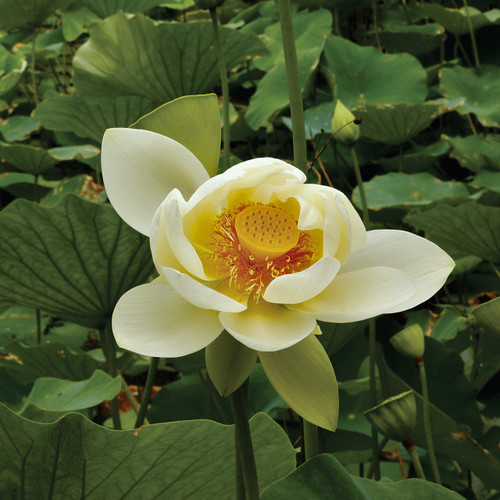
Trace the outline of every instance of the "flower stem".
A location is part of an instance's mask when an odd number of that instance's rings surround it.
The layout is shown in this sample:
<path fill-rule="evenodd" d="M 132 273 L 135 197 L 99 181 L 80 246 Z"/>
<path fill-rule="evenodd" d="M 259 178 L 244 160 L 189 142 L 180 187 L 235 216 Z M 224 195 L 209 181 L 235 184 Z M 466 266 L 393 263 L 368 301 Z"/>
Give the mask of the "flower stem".
<path fill-rule="evenodd" d="M 418 453 L 411 437 L 405 441 L 403 443 L 408 452 L 410 456 L 416 472 L 418 478 L 426 480 L 426 477 L 423 470 Z"/>
<path fill-rule="evenodd" d="M 229 110 L 229 91 L 227 75 L 227 70 L 225 62 L 223 47 L 220 34 L 219 20 L 217 14 L 216 7 L 214 7 L 209 9 L 214 32 L 214 37 L 216 46 L 218 63 L 221 82 L 223 106 L 223 167 L 225 172 L 230 166 L 230 133 Z"/>
<path fill-rule="evenodd" d="M 36 62 L 35 58 L 36 50 L 36 39 L 37 37 L 35 32 L 32 43 L 31 58 L 31 62 L 30 69 L 33 97 L 35 105 L 37 107 L 40 101 L 38 95 L 37 86 L 35 68 Z"/>
<path fill-rule="evenodd" d="M 135 428 L 141 427 L 143 425 L 146 415 L 151 396 L 151 394 L 155 378 L 158 365 L 159 359 L 158 357 L 152 357 L 150 363 L 147 376 L 146 383 L 144 389 L 143 396 L 141 400 L 140 408 L 138 413 L 134 427 Z"/>
<path fill-rule="evenodd" d="M 320 454 L 319 439 L 318 430 L 317 426 L 304 419 L 303 422 L 303 435 L 305 451 L 305 459 L 306 461 Z"/>
<path fill-rule="evenodd" d="M 41 312 L 40 308 L 35 310 L 36 314 L 36 319 L 37 339 L 37 345 L 41 345 L 42 332 L 41 325 Z"/>
<path fill-rule="evenodd" d="M 365 226 L 369 226 L 369 215 L 366 194 L 364 187 L 360 169 L 358 159 L 355 151 L 355 147 L 352 145 L 349 146 L 350 152 L 355 174 L 356 180 L 360 194 L 361 202 L 362 202 L 363 220 Z"/>
<path fill-rule="evenodd" d="M 366 476 L 366 478 L 371 479 L 372 476 L 376 467 L 378 468 L 379 467 L 379 463 L 378 458 L 379 454 L 387 444 L 390 438 L 384 437 L 381 442 L 379 446 L 378 444 L 377 460 L 376 462 L 372 460 L 368 472 Z"/>
<path fill-rule="evenodd" d="M 417 359 L 417 365 L 419 372 L 422 387 L 423 405 L 423 409 L 424 429 L 426 438 L 426 442 L 434 478 L 434 481 L 441 486 L 441 480 L 434 449 L 431 427 L 430 420 L 430 412 L 429 399 L 426 375 L 424 362 L 422 356 Z"/>
<path fill-rule="evenodd" d="M 290 0 L 277 0 L 281 30 L 285 65 L 287 76 L 288 89 L 292 124 L 293 146 L 294 165 L 298 168 L 305 172 L 307 169 L 307 152 L 305 130 L 305 126 L 298 61 L 296 52 L 292 19 Z"/>
<path fill-rule="evenodd" d="M 246 500 L 259 500 L 259 495 L 258 480 L 249 424 L 248 419 L 246 396 L 246 384 L 244 384 L 235 391 L 230 396 L 235 426 L 235 450 L 239 457 L 236 458 L 236 466 L 240 463 L 244 482 L 245 494 Z M 238 467 L 236 467 L 236 479 L 238 480 Z"/>

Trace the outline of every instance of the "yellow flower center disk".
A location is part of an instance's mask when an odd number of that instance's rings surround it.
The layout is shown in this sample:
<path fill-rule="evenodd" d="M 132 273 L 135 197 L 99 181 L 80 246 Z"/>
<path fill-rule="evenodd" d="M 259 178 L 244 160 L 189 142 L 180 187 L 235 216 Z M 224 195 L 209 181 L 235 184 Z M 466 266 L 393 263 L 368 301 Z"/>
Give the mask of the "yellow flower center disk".
<path fill-rule="evenodd" d="M 300 232 L 293 217 L 281 209 L 264 205 L 252 205 L 239 212 L 235 219 L 235 228 L 240 244 L 254 256 L 257 261 L 263 261 L 267 258 L 272 259 L 281 256 L 297 245 L 300 236 Z"/>

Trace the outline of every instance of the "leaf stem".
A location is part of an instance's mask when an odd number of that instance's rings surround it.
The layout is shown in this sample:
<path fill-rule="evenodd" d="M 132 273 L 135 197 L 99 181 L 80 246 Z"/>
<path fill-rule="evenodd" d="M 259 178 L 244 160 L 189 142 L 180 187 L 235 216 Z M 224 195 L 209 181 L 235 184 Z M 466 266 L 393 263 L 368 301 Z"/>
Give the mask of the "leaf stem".
<path fill-rule="evenodd" d="M 239 456 L 239 461 L 241 468 L 244 481 L 245 493 L 246 500 L 259 500 L 259 495 L 258 480 L 249 424 L 248 419 L 247 407 L 246 384 L 245 383 L 230 395 L 231 403 L 235 425 L 235 438 L 236 452 Z M 238 463 L 238 458 L 236 458 L 236 466 Z M 236 477 L 239 475 L 237 471 Z"/>
<path fill-rule="evenodd" d="M 42 330 L 41 329 L 41 313 L 40 309 L 36 309 L 36 318 L 37 338 L 37 345 L 41 345 Z"/>
<path fill-rule="evenodd" d="M 141 427 L 145 420 L 148 407 L 155 378 L 158 365 L 159 359 L 158 357 L 152 357 L 150 363 L 147 376 L 146 383 L 144 388 L 143 397 L 142 396 L 140 407 L 134 427 L 135 428 Z"/>
<path fill-rule="evenodd" d="M 305 459 L 306 461 L 320 454 L 319 440 L 318 427 L 307 420 L 303 419 L 303 436 L 305 451 Z"/>
<path fill-rule="evenodd" d="M 33 89 L 32 89 L 35 106 L 38 106 L 39 102 L 39 98 L 37 89 L 36 80 L 35 67 L 36 39 L 37 37 L 35 32 L 32 43 L 31 58 L 30 72 L 31 76 L 31 81 Z"/>
<path fill-rule="evenodd" d="M 101 346 L 107 363 L 107 373 L 113 377 L 117 376 L 116 361 L 116 350 L 117 346 L 113 336 L 110 319 L 108 320 L 104 328 L 99 330 Z M 121 424 L 119 412 L 119 406 L 117 397 L 110 400 L 110 407 L 114 430 L 121 430 Z"/>
<path fill-rule="evenodd" d="M 480 68 L 480 64 L 477 46 L 475 37 L 474 30 L 468 8 L 467 0 L 463 0 L 463 2 L 465 9 L 464 8 L 466 15 L 471 41 L 475 64 L 477 68 Z"/>
<path fill-rule="evenodd" d="M 422 387 L 423 405 L 423 411 L 424 429 L 426 438 L 426 442 L 434 478 L 434 481 L 441 486 L 441 480 L 434 449 L 431 427 L 430 420 L 430 411 L 428 389 L 425 368 L 423 357 L 420 357 L 416 360 Z"/>
<path fill-rule="evenodd" d="M 366 194 L 362 178 L 358 160 L 355 149 L 354 145 L 350 145 L 349 148 L 354 169 L 356 180 L 360 194 L 362 206 L 363 217 L 363 221 L 365 226 L 369 226 L 370 222 Z"/>
<path fill-rule="evenodd" d="M 219 22 L 216 7 L 214 7 L 209 9 L 213 27 L 214 33 L 221 84 L 223 105 L 223 167 L 225 172 L 230 166 L 230 132 L 229 109 L 229 89 L 227 75 L 227 70 L 225 62 L 223 47 L 221 39 Z"/>
<path fill-rule="evenodd" d="M 377 403 L 376 392 L 376 328 L 375 319 L 371 318 L 369 322 L 369 372 L 370 406 L 375 407 Z M 380 480 L 379 446 L 378 439 L 378 432 L 372 424 L 371 428 L 372 432 L 372 462 L 375 480 Z"/>
<path fill-rule="evenodd" d="M 305 173 L 307 169 L 307 152 L 304 117 L 300 78 L 297 55 L 295 45 L 290 0 L 277 0 L 281 30 L 289 97 L 292 124 L 293 146 L 294 165 Z"/>
<path fill-rule="evenodd" d="M 411 458 L 418 478 L 426 480 L 426 477 L 422 467 L 420 459 L 418 453 L 411 437 L 409 439 L 403 442 L 403 444 L 407 450 Z"/>

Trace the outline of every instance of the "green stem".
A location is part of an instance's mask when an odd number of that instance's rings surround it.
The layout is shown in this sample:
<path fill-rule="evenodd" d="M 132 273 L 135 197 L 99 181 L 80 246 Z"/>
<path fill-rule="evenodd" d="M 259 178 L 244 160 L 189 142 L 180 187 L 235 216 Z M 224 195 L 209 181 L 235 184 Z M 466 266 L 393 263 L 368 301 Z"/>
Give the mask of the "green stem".
<path fill-rule="evenodd" d="M 371 318 L 369 324 L 369 373 L 370 405 L 372 408 L 376 406 L 377 401 L 376 394 L 376 354 L 376 330 L 375 319 Z M 372 424 L 372 462 L 375 480 L 380 480 L 379 450 L 378 435 L 377 431 Z"/>
<path fill-rule="evenodd" d="M 219 70 L 221 82 L 223 106 L 223 166 L 225 172 L 230 166 L 230 133 L 229 110 L 229 89 L 227 75 L 227 70 L 225 62 L 223 47 L 220 34 L 220 27 L 216 9 L 214 6 L 210 11 L 214 33 L 214 37 L 216 46 Z"/>
<path fill-rule="evenodd" d="M 362 205 L 363 217 L 363 221 L 365 226 L 369 226 L 369 214 L 366 195 L 360 169 L 359 164 L 355 150 L 355 148 L 352 144 L 351 146 L 349 146 L 357 184 L 359 189 Z"/>
<path fill-rule="evenodd" d="M 140 409 L 140 405 L 137 400 L 137 399 L 133 394 L 130 389 L 126 381 L 122 375 L 120 375 L 120 376 L 122 380 L 122 387 L 126 397 L 132 408 L 136 414 L 137 415 L 138 414 Z M 146 418 L 144 419 L 145 423 L 149 424 L 149 423 Z"/>
<path fill-rule="evenodd" d="M 205 376 L 202 370 L 198 370 L 199 376 L 205 386 L 206 396 L 210 398 L 210 407 L 213 403 L 223 425 L 228 423 L 226 417 L 215 392 L 212 389 L 212 384 L 209 378 Z"/>
<path fill-rule="evenodd" d="M 430 412 L 429 399 L 426 375 L 424 362 L 422 357 L 416 359 L 422 387 L 423 405 L 423 409 L 424 429 L 426 438 L 426 442 L 434 478 L 434 481 L 441 486 L 441 480 L 434 449 L 431 427 L 430 420 Z"/>
<path fill-rule="evenodd" d="M 318 429 L 317 426 L 304 419 L 303 422 L 303 435 L 305 451 L 305 459 L 306 461 L 320 454 L 319 439 Z"/>
<path fill-rule="evenodd" d="M 377 460 L 376 464 L 372 459 L 366 478 L 369 479 L 372 477 L 375 469 L 375 467 L 379 468 L 379 461 Z M 380 453 L 389 441 L 389 438 L 385 437 L 384 437 L 381 442 L 378 446 L 378 450 L 377 457 L 378 457 Z"/>
<path fill-rule="evenodd" d="M 477 46 L 473 27 L 471 19 L 469 14 L 467 0 L 463 0 L 463 2 L 465 9 L 468 25 L 471 41 L 474 56 L 475 64 L 477 68 L 480 68 L 480 64 Z"/>
<path fill-rule="evenodd" d="M 424 473 L 418 453 L 412 439 L 411 438 L 403 443 L 407 450 L 410 456 L 416 472 L 418 478 L 425 480 L 427 479 Z"/>
<path fill-rule="evenodd" d="M 292 125 L 293 145 L 294 165 L 298 168 L 305 172 L 307 169 L 307 153 L 304 116 L 301 89 L 300 77 L 294 37 L 290 0 L 277 0 L 280 21 L 288 88 Z"/>
<path fill-rule="evenodd" d="M 117 347 L 111 330 L 110 321 L 107 321 L 105 328 L 99 331 L 101 344 L 107 364 L 107 373 L 113 377 L 117 376 L 116 361 L 116 349 Z M 121 424 L 119 412 L 119 406 L 117 397 L 110 400 L 110 407 L 113 424 L 115 430 L 121 430 Z"/>
<path fill-rule="evenodd" d="M 246 383 L 233 392 L 230 397 L 235 425 L 235 431 L 236 453 L 239 454 L 239 462 L 241 466 L 245 489 L 245 496 L 246 500 L 259 500 L 259 495 L 258 480 L 249 424 L 248 419 L 246 395 Z M 238 464 L 238 458 L 235 463 Z"/>
<path fill-rule="evenodd" d="M 36 106 L 38 106 L 39 102 L 39 98 L 37 90 L 36 77 L 35 70 L 35 66 L 36 60 L 35 62 L 36 44 L 36 33 L 33 38 L 32 44 L 31 57 L 31 63 L 30 67 L 31 81 L 33 89 L 32 89 L 34 101 Z"/>
<path fill-rule="evenodd" d="M 158 357 L 153 357 L 150 362 L 146 382 L 144 389 L 143 396 L 141 402 L 140 407 L 134 427 L 135 428 L 141 427 L 144 423 L 147 411 L 151 396 L 153 386 L 156 375 L 159 359 Z"/>

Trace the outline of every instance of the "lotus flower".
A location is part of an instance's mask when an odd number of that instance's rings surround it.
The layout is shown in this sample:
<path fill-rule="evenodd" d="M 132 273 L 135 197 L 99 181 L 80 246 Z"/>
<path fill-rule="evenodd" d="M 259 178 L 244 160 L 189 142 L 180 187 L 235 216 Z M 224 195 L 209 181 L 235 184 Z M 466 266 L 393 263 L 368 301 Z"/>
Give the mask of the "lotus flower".
<path fill-rule="evenodd" d="M 333 188 L 305 183 L 306 177 L 300 170 L 279 159 L 261 158 L 243 162 L 211 178 L 198 158 L 183 145 L 168 137 L 148 130 L 130 129 L 110 129 L 105 133 L 102 149 L 103 176 L 109 199 L 118 213 L 129 225 L 150 238 L 152 255 L 159 277 L 154 281 L 129 290 L 118 302 L 113 315 L 113 331 L 119 346 L 148 356 L 177 357 L 186 355 L 207 347 L 207 371 L 221 394 L 230 394 L 247 378 L 258 356 L 268 377 L 278 392 L 298 414 L 320 426 L 334 430 L 337 419 L 337 384 L 329 358 L 314 334 L 321 334 L 316 320 L 344 323 L 409 309 L 428 299 L 440 289 L 454 266 L 452 259 L 434 244 L 409 232 L 388 230 L 366 231 L 357 213 L 345 195 Z"/>

